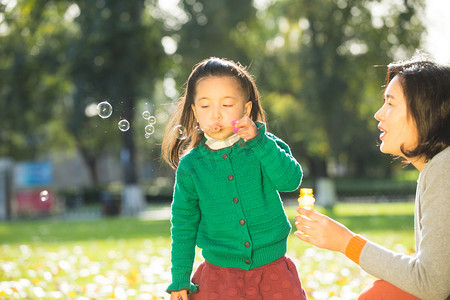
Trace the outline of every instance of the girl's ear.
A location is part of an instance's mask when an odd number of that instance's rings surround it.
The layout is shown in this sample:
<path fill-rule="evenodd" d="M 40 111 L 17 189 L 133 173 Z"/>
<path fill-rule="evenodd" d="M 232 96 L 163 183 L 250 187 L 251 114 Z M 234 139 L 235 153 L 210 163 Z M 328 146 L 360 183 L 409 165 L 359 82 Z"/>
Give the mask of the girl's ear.
<path fill-rule="evenodd" d="M 252 107 L 252 102 L 250 99 L 245 105 L 245 115 L 249 117 L 251 113 Z"/>

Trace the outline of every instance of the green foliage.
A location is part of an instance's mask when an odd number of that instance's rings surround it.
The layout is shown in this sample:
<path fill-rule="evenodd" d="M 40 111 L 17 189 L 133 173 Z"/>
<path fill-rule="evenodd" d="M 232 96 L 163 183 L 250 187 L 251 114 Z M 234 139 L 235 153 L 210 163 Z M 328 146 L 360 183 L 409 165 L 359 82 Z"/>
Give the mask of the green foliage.
<path fill-rule="evenodd" d="M 72 1 L 61 3 L 57 1 L 35 1 L 29 0 L 3 7 L 0 20 L 7 33 L 0 36 L 2 56 L 0 79 L 4 84 L 0 92 L 0 125 L 3 129 L 0 138 L 0 155 L 8 155 L 17 160 L 37 159 L 50 150 L 76 148 L 81 154 L 90 170 L 93 183 L 98 182 L 97 159 L 108 152 L 118 153 L 121 145 L 131 154 L 125 180 L 129 182 L 136 182 L 135 149 L 132 130 L 122 134 L 117 130 L 117 123 L 122 117 L 133 123 L 138 101 L 147 96 L 148 90 L 166 71 L 165 55 L 161 42 L 161 23 L 144 13 L 155 5 L 150 1 L 137 0 L 121 3 L 110 1 Z M 112 102 L 114 113 L 110 119 L 102 120 L 86 115 L 86 108 L 104 100 Z"/>
<path fill-rule="evenodd" d="M 202 60 L 213 56 L 227 58 L 239 61 L 244 64 L 250 64 L 254 57 L 248 51 L 248 45 L 243 45 L 239 42 L 247 38 L 246 32 L 241 31 L 246 23 L 254 21 L 256 11 L 252 4 L 252 0 L 231 0 L 227 1 L 213 0 L 199 0 L 195 1 L 187 0 L 182 0 L 179 4 L 185 15 L 185 21 L 178 27 L 171 27 L 167 28 L 167 33 L 177 41 L 178 46 L 176 60 L 177 58 L 180 65 L 174 69 L 178 72 L 176 78 L 180 87 L 187 79 L 194 65 Z"/>
<path fill-rule="evenodd" d="M 0 137 L 0 155 L 7 155 L 17 159 L 25 159 L 36 158 L 37 154 L 48 147 L 47 125 L 49 121 L 59 109 L 58 101 L 60 96 L 70 92 L 71 86 L 66 80 L 62 80 L 65 76 L 65 68 L 59 68 L 62 50 L 69 37 L 64 33 L 68 25 L 57 16 L 68 5 L 64 4 L 48 3 L 44 5 L 35 1 L 29 1 L 25 0 L 10 10 L 0 10 L 3 27 L 7 34 L 0 35 L 0 51 L 1 55 L 0 70 L 0 79 L 2 83 L 0 91 L 0 126 L 2 130 Z"/>
<path fill-rule="evenodd" d="M 291 138 L 287 139 L 295 154 L 309 162 L 312 175 L 319 176 L 325 175 L 324 167 L 317 169 L 313 165 L 320 166 L 317 161 L 324 160 L 324 164 L 331 159 L 347 164 L 356 176 L 371 175 L 371 168 L 380 163 L 380 159 L 373 159 L 376 150 L 374 146 L 377 140 L 376 121 L 371 118 L 381 102 L 381 87 L 386 68 L 374 68 L 375 65 L 385 65 L 395 58 L 403 58 L 411 54 L 420 44 L 420 35 L 410 32 L 423 32 L 423 27 L 416 15 L 417 5 L 406 1 L 399 4 L 392 4 L 392 9 L 384 16 L 374 15 L 381 4 L 376 1 L 292 1 L 275 1 L 264 13 L 264 17 L 253 29 L 254 38 L 264 32 L 258 44 L 266 46 L 264 60 L 255 60 L 253 64 L 259 83 L 264 95 L 273 95 L 264 99 L 268 102 L 279 102 L 287 96 L 296 99 L 300 104 L 284 110 L 285 114 L 278 114 L 278 110 L 270 110 L 278 105 L 269 105 L 268 113 L 281 121 L 278 126 L 284 128 Z"/>
<path fill-rule="evenodd" d="M 388 163 L 390 158 L 379 153 L 376 147 L 378 133 L 373 115 L 380 105 L 385 67 L 391 60 L 408 57 L 419 44 L 423 28 L 417 14 L 423 9 L 423 0 L 388 3 L 372 0 L 338 1 L 284 0 L 263 2 L 257 1 L 183 0 L 178 3 L 177 9 L 162 10 L 163 3 L 154 0 L 112 1 L 78 1 L 25 0 L 0 3 L 0 156 L 12 156 L 16 161 L 38 159 L 49 152 L 78 151 L 91 171 L 93 184 L 98 181 L 97 162 L 102 155 L 111 153 L 118 157 L 123 148 L 130 153 L 131 160 L 124 181 L 133 182 L 138 180 L 136 171 L 144 162 L 157 166 L 163 129 L 171 109 L 169 102 L 176 99 L 194 64 L 210 56 L 226 57 L 247 65 L 257 81 L 269 122 L 269 129 L 286 141 L 299 161 L 312 176 L 339 175 L 326 171 L 330 163 L 345 166 L 347 175 L 373 177 L 392 176 L 398 167 Z M 144 125 L 140 115 L 144 109 L 150 109 L 158 119 L 156 132 L 149 143 L 138 129 Z M 86 107 L 107 99 L 114 108 L 113 116 L 105 120 L 85 115 Z M 133 127 L 126 133 L 117 131 L 117 122 L 122 118 L 129 120 Z M 176 50 L 165 52 L 162 43 L 166 37 L 176 44 Z M 178 93 L 167 93 L 168 81 L 172 86 Z M 154 172 L 168 172 L 159 166 Z"/>
<path fill-rule="evenodd" d="M 2 242 L 7 244 L 38 243 L 74 243 L 89 240 L 127 239 L 169 237 L 170 221 L 146 221 L 135 218 L 106 218 L 101 220 L 73 221 L 51 220 L 40 220 L 9 223 L 3 223 L 0 227 L 2 229 L 0 234 Z M 30 232 L 30 226 L 37 229 Z M 97 230 L 91 230 L 94 225 Z"/>
<path fill-rule="evenodd" d="M 75 137 L 78 145 L 88 163 L 92 164 L 92 171 L 94 182 L 98 180 L 96 172 L 96 160 L 109 146 L 116 144 L 122 139 L 122 146 L 129 156 L 129 161 L 125 166 L 125 182 L 130 183 L 137 183 L 136 160 L 136 154 L 133 129 L 121 134 L 105 134 L 103 139 L 90 133 L 93 127 L 92 122 L 86 122 L 88 117 L 84 115 L 85 107 L 92 103 L 108 100 L 115 110 L 114 117 L 103 121 L 111 128 L 116 128 L 116 124 L 121 118 L 133 123 L 136 117 L 135 112 L 139 97 L 146 91 L 141 90 L 142 83 L 152 86 L 156 78 L 163 75 L 164 52 L 160 41 L 161 35 L 158 23 L 148 20 L 144 21 L 143 13 L 145 6 L 145 1 L 135 0 L 134 1 L 120 2 L 107 1 L 93 5 L 88 1 L 77 1 L 81 13 L 75 20 L 80 29 L 77 36 L 72 40 L 71 47 L 67 49 L 69 61 L 77 62 L 72 64 L 70 73 L 77 86 L 73 101 L 73 110 L 68 126 Z"/>

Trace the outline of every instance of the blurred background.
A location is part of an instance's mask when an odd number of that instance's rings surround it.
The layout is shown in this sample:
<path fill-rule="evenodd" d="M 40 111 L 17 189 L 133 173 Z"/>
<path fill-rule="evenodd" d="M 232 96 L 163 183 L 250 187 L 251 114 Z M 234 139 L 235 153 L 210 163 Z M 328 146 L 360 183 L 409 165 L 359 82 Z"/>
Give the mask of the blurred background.
<path fill-rule="evenodd" d="M 409 58 L 418 49 L 424 49 L 442 63 L 449 63 L 450 4 L 445 0 L 319 0 L 129 0 L 125 1 L 91 0 L 80 1 L 0 0 L 0 220 L 51 215 L 68 215 L 79 212 L 107 215 L 135 215 L 152 203 L 170 203 L 174 173 L 160 158 L 160 147 L 166 123 L 195 63 L 212 56 L 232 59 L 246 66 L 256 80 L 268 118 L 268 129 L 289 144 L 294 155 L 303 167 L 305 175 L 303 186 L 316 188 L 319 204 L 332 207 L 337 201 L 350 202 L 409 201 L 413 199 L 418 172 L 379 152 L 377 122 L 372 116 L 381 105 L 386 65 L 394 60 Z M 104 119 L 97 114 L 97 105 L 104 100 L 112 105 L 112 114 Z M 119 129 L 118 121 L 126 119 L 131 127 Z M 298 197 L 298 191 L 282 196 L 291 199 Z M 150 124 L 146 111 L 157 121 Z M 154 132 L 145 131 L 147 125 L 153 126 Z"/>

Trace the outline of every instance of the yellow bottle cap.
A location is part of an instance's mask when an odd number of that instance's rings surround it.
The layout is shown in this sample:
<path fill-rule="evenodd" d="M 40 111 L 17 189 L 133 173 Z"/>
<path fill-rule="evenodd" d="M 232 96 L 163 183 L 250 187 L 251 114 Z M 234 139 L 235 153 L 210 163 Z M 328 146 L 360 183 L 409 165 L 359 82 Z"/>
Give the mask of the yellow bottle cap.
<path fill-rule="evenodd" d="M 300 197 L 305 196 L 309 196 L 314 197 L 313 193 L 313 189 L 311 188 L 301 188 L 300 191 Z"/>

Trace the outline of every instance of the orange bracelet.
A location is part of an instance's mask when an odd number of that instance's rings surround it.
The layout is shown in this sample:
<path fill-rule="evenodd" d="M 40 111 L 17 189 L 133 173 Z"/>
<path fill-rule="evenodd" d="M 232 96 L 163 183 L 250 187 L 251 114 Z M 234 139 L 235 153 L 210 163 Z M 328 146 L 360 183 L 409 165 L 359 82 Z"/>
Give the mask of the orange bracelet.
<path fill-rule="evenodd" d="M 345 253 L 346 256 L 357 264 L 359 264 L 359 261 L 360 255 L 364 246 L 367 242 L 368 241 L 358 235 L 354 235 L 350 241 L 349 242 L 346 248 Z"/>

